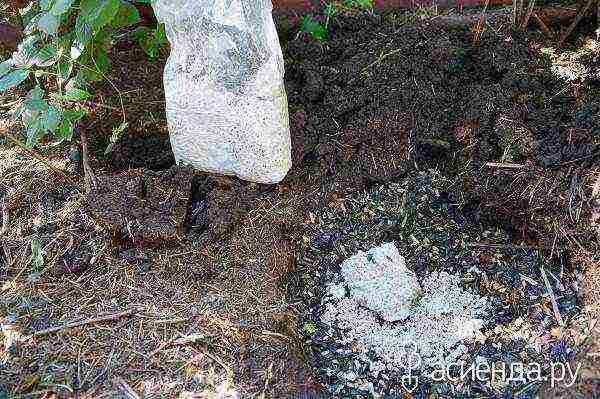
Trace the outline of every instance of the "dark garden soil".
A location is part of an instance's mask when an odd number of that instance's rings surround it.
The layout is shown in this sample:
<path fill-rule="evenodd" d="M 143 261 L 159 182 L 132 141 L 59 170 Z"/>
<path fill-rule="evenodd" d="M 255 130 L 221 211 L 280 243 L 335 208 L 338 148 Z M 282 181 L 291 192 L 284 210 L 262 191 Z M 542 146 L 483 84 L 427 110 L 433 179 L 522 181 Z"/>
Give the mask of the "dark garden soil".
<path fill-rule="evenodd" d="M 293 168 L 282 183 L 268 186 L 196 173 L 192 185 L 184 227 L 160 243 L 133 239 L 119 213 L 108 215 L 120 236 L 117 241 L 96 228 L 88 216 L 61 211 L 60 205 L 11 211 L 12 242 L 5 244 L 5 255 L 14 261 L 1 278 L 11 281 L 25 278 L 16 254 L 31 258 L 27 244 L 33 228 L 46 253 L 61 265 L 30 279 L 26 305 L 17 286 L 7 288 L 1 310 L 16 316 L 4 324 L 18 326 L 25 335 L 83 316 L 137 306 L 139 317 L 97 330 L 87 325 L 59 335 L 46 334 L 25 349 L 13 349 L 13 370 L 0 387 L 18 395 L 50 386 L 66 398 L 65 385 L 95 397 L 106 390 L 121 390 L 114 377 L 122 377 L 139 392 L 197 392 L 230 380 L 244 397 L 261 394 L 269 398 L 363 397 L 324 374 L 315 351 L 315 339 L 301 330 L 312 318 L 316 298 L 326 273 L 354 250 L 389 240 L 403 242 L 408 233 L 393 212 L 363 200 L 398 184 L 415 194 L 415 210 L 424 204 L 419 189 L 426 191 L 433 210 L 420 215 L 430 231 L 469 232 L 460 256 L 478 265 L 489 279 L 471 285 L 501 302 L 506 310 L 493 320 L 499 326 L 508 326 L 518 318 L 543 320 L 543 359 L 583 359 L 588 374 L 568 391 L 592 398 L 600 373 L 588 356 L 592 319 L 598 315 L 597 283 L 598 243 L 590 226 L 591 190 L 600 166 L 600 76 L 592 74 L 598 63 L 598 50 L 563 64 L 565 70 L 576 70 L 577 60 L 590 67 L 583 79 L 567 83 L 552 72 L 552 57 L 542 53 L 544 38 L 536 32 L 511 32 L 506 13 L 491 14 L 479 44 L 474 45 L 473 26 L 480 15 L 423 17 L 401 13 L 336 17 L 331 21 L 331 38 L 323 44 L 292 28 L 282 33 L 293 148 Z M 89 104 L 92 114 L 85 124 L 94 154 L 93 165 L 97 175 L 113 176 L 116 189 L 139 197 L 139 184 L 126 175 L 129 168 L 147 168 L 151 177 L 173 165 L 165 119 L 161 72 L 166 56 L 150 62 L 134 44 L 124 41 L 114 47 L 110 80 Z M 541 256 L 557 279 L 551 283 L 568 326 L 558 327 L 548 294 L 526 289 L 515 271 L 543 284 L 536 265 Z M 539 385 L 477 391 L 471 384 L 468 397 L 532 397 Z M 416 247 L 406 246 L 410 264 L 422 273 L 445 267 L 444 259 L 420 254 Z M 24 228 L 18 220 L 46 212 L 59 216 Z M 68 250 L 61 249 L 54 236 L 83 234 L 89 238 L 72 241 Z M 75 194 L 66 189 L 56 193 L 54 204 L 69 204 Z M 111 135 L 124 119 L 128 125 L 108 152 Z M 436 236 L 431 245 L 450 251 L 455 245 Z M 40 197 L 22 190 L 11 195 L 38 203 Z M 17 159 L 2 172 L 5 176 L 23 167 Z M 125 203 L 128 215 L 136 215 L 136 201 Z M 89 333 L 97 340 L 91 350 L 85 348 Z M 73 271 L 68 266 L 70 262 L 87 264 Z M 460 397 L 439 390 L 436 397 Z M 502 333 L 497 331 L 488 338 L 502 341 Z M 118 197 L 105 203 L 118 209 Z M 424 398 L 433 392 L 424 390 L 414 397 Z M 39 305 L 51 301 L 53 311 Z M 92 260 L 83 253 L 101 253 Z M 103 217 L 102 226 L 112 224 Z"/>

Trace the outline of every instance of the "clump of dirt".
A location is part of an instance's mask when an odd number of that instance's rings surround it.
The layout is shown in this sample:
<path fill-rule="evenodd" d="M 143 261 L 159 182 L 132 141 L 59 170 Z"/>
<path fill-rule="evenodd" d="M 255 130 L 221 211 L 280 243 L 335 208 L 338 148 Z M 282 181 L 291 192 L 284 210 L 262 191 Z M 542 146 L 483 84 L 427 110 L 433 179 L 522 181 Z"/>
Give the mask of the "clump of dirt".
<path fill-rule="evenodd" d="M 114 176 L 98 176 L 96 185 L 86 197 L 86 207 L 97 223 L 105 229 L 116 239 L 128 239 L 137 245 L 149 246 L 155 244 L 163 245 L 167 242 L 176 240 L 182 231 L 187 213 L 187 209 L 189 202 L 193 172 L 188 168 L 174 167 L 166 171 L 156 172 L 139 169 L 133 169 Z"/>

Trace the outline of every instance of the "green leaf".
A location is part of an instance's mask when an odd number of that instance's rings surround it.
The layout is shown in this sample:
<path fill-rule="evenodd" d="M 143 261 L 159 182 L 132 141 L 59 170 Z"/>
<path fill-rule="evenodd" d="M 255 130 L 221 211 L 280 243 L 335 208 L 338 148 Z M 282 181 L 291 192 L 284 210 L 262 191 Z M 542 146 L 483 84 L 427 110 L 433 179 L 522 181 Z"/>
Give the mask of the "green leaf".
<path fill-rule="evenodd" d="M 39 2 L 40 6 L 43 11 L 49 11 L 52 6 L 52 4 L 54 0 L 40 0 Z"/>
<path fill-rule="evenodd" d="M 91 42 L 92 38 L 92 28 L 89 22 L 83 17 L 79 15 L 76 20 L 75 29 L 75 40 L 71 48 L 71 58 L 76 59 L 80 57 L 84 50 L 87 44 Z"/>
<path fill-rule="evenodd" d="M 25 102 L 25 106 L 28 110 L 42 112 L 40 111 L 44 111 L 47 107 L 47 103 L 42 99 L 34 99 L 32 100 L 26 100 Z"/>
<path fill-rule="evenodd" d="M 367 9 L 372 9 L 373 7 L 373 0 L 356 0 L 356 3 L 361 7 Z"/>
<path fill-rule="evenodd" d="M 62 60 L 57 64 L 57 68 L 58 78 L 61 82 L 65 82 L 70 76 L 72 72 L 73 68 L 73 62 L 70 60 Z"/>
<path fill-rule="evenodd" d="M 38 22 L 38 28 L 49 35 L 54 35 L 57 33 L 60 22 L 59 17 L 48 12 L 43 14 L 40 18 Z"/>
<path fill-rule="evenodd" d="M 131 37 L 135 39 L 141 46 L 145 40 L 150 33 L 151 30 L 147 27 L 143 26 L 140 26 L 134 30 L 130 33 Z"/>
<path fill-rule="evenodd" d="M 31 111 L 30 116 L 35 118 L 38 112 L 46 111 L 48 107 L 47 103 L 43 100 L 44 92 L 40 86 L 36 84 L 36 87 L 29 92 L 27 98 L 25 102 L 25 106 L 26 110 Z"/>
<path fill-rule="evenodd" d="M 0 93 L 5 91 L 18 85 L 28 78 L 30 71 L 27 69 L 17 69 L 5 75 L 4 77 L 0 78 Z"/>
<path fill-rule="evenodd" d="M 53 15 L 60 16 L 65 13 L 71 8 L 73 1 L 74 0 L 56 0 L 50 11 Z"/>
<path fill-rule="evenodd" d="M 56 62 L 57 50 L 55 46 L 51 44 L 48 44 L 41 49 L 31 60 L 32 64 L 38 66 L 43 67 L 47 67 L 52 65 Z"/>
<path fill-rule="evenodd" d="M 31 34 L 38 29 L 38 22 L 40 18 L 43 14 L 35 14 L 31 19 L 25 26 L 23 30 L 24 35 L 29 35 Z"/>
<path fill-rule="evenodd" d="M 63 116 L 64 120 L 68 120 L 72 122 L 75 122 L 79 120 L 86 115 L 87 111 L 81 108 L 77 110 L 65 110 Z"/>
<path fill-rule="evenodd" d="M 105 48 L 96 48 L 93 61 L 95 66 L 97 70 L 100 74 L 105 74 L 108 72 L 110 63 L 107 52 Z"/>
<path fill-rule="evenodd" d="M 167 44 L 166 43 L 168 42 L 166 34 L 165 24 L 163 23 L 159 23 L 156 28 L 154 32 L 154 35 L 157 40 L 161 43 Z"/>
<path fill-rule="evenodd" d="M 69 80 L 66 85 L 66 90 L 69 91 L 75 88 L 82 88 L 89 84 L 89 82 L 86 78 L 81 72 L 83 71 L 79 70 L 76 75 L 69 79 Z"/>
<path fill-rule="evenodd" d="M 314 19 L 312 16 L 308 15 L 302 19 L 301 25 L 301 29 L 303 32 L 311 34 L 315 38 L 319 40 L 325 40 L 327 37 L 327 31 L 325 27 Z"/>
<path fill-rule="evenodd" d="M 45 112 L 41 114 L 40 119 L 40 126 L 42 130 L 52 133 L 56 130 L 61 119 L 61 115 L 60 110 L 53 106 L 49 106 Z"/>
<path fill-rule="evenodd" d="M 28 96 L 29 99 L 35 100 L 39 100 L 43 99 L 44 93 L 43 89 L 38 85 L 36 85 L 33 89 L 29 91 Z"/>
<path fill-rule="evenodd" d="M 73 123 L 70 119 L 63 118 L 63 120 L 58 130 L 58 136 L 63 139 L 67 140 L 71 140 L 73 136 Z"/>
<path fill-rule="evenodd" d="M 30 118 L 26 124 L 26 136 L 27 138 L 26 145 L 30 148 L 34 147 L 37 142 L 41 132 L 39 118 Z"/>
<path fill-rule="evenodd" d="M 129 3 L 122 0 L 117 14 L 111 23 L 113 28 L 117 29 L 133 25 L 141 20 L 139 12 L 136 7 Z"/>
<path fill-rule="evenodd" d="M 40 242 L 37 237 L 32 239 L 31 243 L 32 261 L 32 265 L 34 268 L 34 270 L 38 271 L 43 267 L 44 263 L 44 262 L 41 245 Z"/>
<path fill-rule="evenodd" d="M 12 69 L 14 65 L 14 61 L 11 59 L 9 59 L 0 63 L 0 77 L 1 77 L 7 74 Z"/>
<path fill-rule="evenodd" d="M 79 16 L 89 23 L 93 31 L 96 32 L 113 20 L 117 14 L 121 5 L 120 0 L 82 0 L 80 7 L 80 12 Z"/>
<path fill-rule="evenodd" d="M 86 18 L 93 13 L 94 9 L 98 8 L 103 2 L 103 0 L 82 0 L 80 4 L 80 11 L 79 16 L 83 17 L 81 18 Z"/>
<path fill-rule="evenodd" d="M 19 44 L 17 51 L 13 54 L 12 58 L 15 66 L 19 67 L 30 66 L 30 61 L 33 56 L 38 52 L 40 47 L 39 43 L 41 39 L 41 34 L 35 34 L 26 36 L 24 40 Z"/>
<path fill-rule="evenodd" d="M 67 101 L 79 101 L 84 100 L 92 96 L 91 95 L 91 94 L 84 90 L 75 88 L 76 89 L 72 89 L 66 93 L 65 94 L 62 98 L 63 99 Z"/>

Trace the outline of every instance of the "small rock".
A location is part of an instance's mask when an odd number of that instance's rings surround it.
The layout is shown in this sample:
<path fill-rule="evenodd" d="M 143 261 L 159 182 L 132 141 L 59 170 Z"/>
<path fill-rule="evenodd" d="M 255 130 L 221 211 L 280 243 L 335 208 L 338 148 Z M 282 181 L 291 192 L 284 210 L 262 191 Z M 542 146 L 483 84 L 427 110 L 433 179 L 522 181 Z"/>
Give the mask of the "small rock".
<path fill-rule="evenodd" d="M 368 308 L 376 312 L 384 319 L 388 321 L 399 321 L 407 319 L 410 315 L 410 308 L 421 291 L 416 275 L 406 267 L 404 260 L 393 243 L 388 243 L 378 247 L 373 248 L 366 253 L 361 251 L 356 255 L 349 258 L 342 264 L 342 273 L 353 297 L 364 304 Z M 377 291 L 377 295 L 372 294 Z"/>

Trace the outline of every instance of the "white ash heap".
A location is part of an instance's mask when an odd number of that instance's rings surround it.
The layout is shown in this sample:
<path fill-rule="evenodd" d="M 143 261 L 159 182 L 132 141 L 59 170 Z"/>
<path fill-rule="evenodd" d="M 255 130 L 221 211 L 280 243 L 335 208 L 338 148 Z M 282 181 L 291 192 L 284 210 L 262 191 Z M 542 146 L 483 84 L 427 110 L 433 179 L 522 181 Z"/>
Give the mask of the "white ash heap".
<path fill-rule="evenodd" d="M 417 276 L 407 268 L 404 260 L 393 243 L 387 243 L 366 252 L 361 252 L 345 260 L 342 265 L 343 282 L 328 284 L 325 299 L 326 305 L 321 321 L 344 331 L 344 343 L 358 343 L 365 360 L 371 363 L 371 371 L 399 368 L 418 370 L 444 366 L 460 360 L 467 351 L 465 343 L 477 337 L 483 325 L 482 317 L 487 313 L 489 306 L 487 299 L 460 288 L 460 278 L 444 272 L 433 272 L 419 284 Z M 367 350 L 373 350 L 383 361 L 372 362 L 366 355 Z"/>

